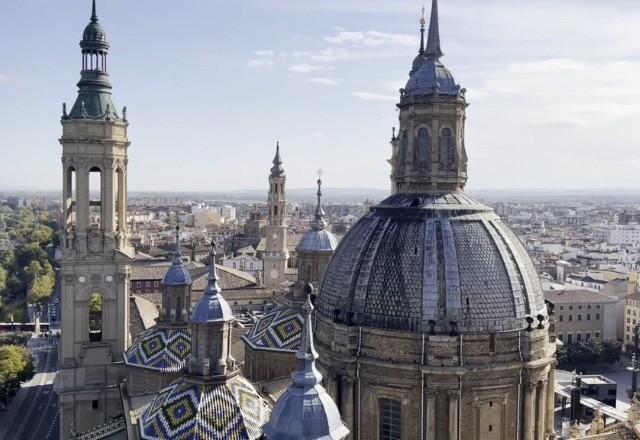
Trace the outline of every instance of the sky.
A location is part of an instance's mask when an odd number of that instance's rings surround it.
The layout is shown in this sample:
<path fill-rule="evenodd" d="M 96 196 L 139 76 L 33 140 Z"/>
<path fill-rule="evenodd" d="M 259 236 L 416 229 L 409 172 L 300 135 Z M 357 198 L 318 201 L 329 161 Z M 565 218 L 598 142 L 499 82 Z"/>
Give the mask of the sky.
<path fill-rule="evenodd" d="M 210 191 L 264 188 L 278 138 L 290 188 L 312 188 L 320 168 L 327 188 L 389 188 L 390 133 L 397 120 L 398 89 L 405 85 L 418 44 L 421 2 L 406 0 L 181 0 L 98 0 L 98 14 L 111 46 L 109 66 L 115 104 L 128 107 L 130 148 L 129 189 L 135 191 Z M 445 64 L 468 93 L 466 144 L 469 158 L 469 189 L 531 189 L 640 188 L 640 136 L 637 129 L 640 113 L 640 4 L 634 0 L 440 0 L 440 28 Z M 90 0 L 4 0 L 0 4 L 0 189 L 56 189 L 61 187 L 60 119 L 62 102 L 74 103 L 81 59 L 78 43 L 90 16 Z"/>

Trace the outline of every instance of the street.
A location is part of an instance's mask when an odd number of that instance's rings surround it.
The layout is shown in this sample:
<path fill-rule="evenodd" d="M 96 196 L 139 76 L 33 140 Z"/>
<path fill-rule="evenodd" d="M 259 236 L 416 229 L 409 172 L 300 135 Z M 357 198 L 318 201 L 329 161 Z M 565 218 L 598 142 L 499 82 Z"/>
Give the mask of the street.
<path fill-rule="evenodd" d="M 42 440 L 49 439 L 58 440 L 58 422 L 57 395 L 53 392 L 52 385 L 57 369 L 58 354 L 56 341 L 51 342 L 46 338 L 33 337 L 29 345 L 37 362 L 36 373 L 32 380 L 24 384 L 22 389 L 4 413 L 0 414 L 0 439 L 7 440 Z"/>

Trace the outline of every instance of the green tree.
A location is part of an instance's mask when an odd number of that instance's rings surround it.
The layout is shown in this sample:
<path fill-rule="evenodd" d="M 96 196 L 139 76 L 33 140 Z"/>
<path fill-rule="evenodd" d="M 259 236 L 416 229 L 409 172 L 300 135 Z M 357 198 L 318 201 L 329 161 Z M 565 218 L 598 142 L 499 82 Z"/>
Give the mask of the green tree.
<path fill-rule="evenodd" d="M 28 232 L 28 240 L 33 243 L 37 243 L 40 247 L 45 246 L 52 242 L 53 235 L 53 231 L 50 227 L 43 225 L 39 225 L 37 229 L 34 229 Z"/>
<path fill-rule="evenodd" d="M 20 386 L 20 383 L 29 380 L 33 377 L 35 370 L 33 360 L 27 348 L 22 346 L 9 344 L 0 346 L 0 394 L 3 398 L 5 404 L 7 403 L 9 396 L 15 393 Z"/>
<path fill-rule="evenodd" d="M 29 283 L 28 300 L 33 303 L 42 301 L 44 299 L 50 296 L 55 284 L 55 274 L 50 263 L 46 260 L 43 266 L 37 261 L 33 261 L 26 270 L 26 273 L 29 278 Z"/>
<path fill-rule="evenodd" d="M 29 266 L 33 260 L 38 261 L 42 265 L 49 259 L 45 251 L 41 248 L 39 244 L 35 243 L 30 243 L 25 245 L 18 249 L 16 253 L 16 264 L 19 268 L 23 268 Z"/>

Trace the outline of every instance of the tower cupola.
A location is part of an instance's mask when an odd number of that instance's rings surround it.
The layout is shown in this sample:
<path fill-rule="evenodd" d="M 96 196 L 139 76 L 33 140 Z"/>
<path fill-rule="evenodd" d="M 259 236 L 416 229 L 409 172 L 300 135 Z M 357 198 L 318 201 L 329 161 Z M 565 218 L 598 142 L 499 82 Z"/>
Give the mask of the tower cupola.
<path fill-rule="evenodd" d="M 438 5 L 437 0 L 433 0 L 426 47 L 424 47 L 424 12 L 421 21 L 421 43 L 418 56 L 414 61 L 406 87 L 400 90 L 399 115 L 400 125 L 397 136 L 394 132 L 391 142 L 393 148 L 391 181 L 393 193 L 446 193 L 463 192 L 467 179 L 467 157 L 464 142 L 465 110 L 467 106 L 464 89 L 457 85 L 451 73 L 439 60 L 443 55 L 440 43 Z"/>
<path fill-rule="evenodd" d="M 111 96 L 112 87 L 107 70 L 109 46 L 104 28 L 100 23 L 96 11 L 96 0 L 92 1 L 92 13 L 89 24 L 85 27 L 80 45 L 82 56 L 82 63 L 81 78 L 78 84 L 78 96 L 69 114 L 64 114 L 62 119 L 73 119 L 120 120 Z"/>

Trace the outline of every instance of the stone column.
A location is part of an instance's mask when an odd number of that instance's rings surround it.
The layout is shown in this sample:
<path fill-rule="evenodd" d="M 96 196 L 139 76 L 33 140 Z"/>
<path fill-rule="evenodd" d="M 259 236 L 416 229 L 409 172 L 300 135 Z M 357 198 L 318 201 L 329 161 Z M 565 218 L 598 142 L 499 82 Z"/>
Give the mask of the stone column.
<path fill-rule="evenodd" d="M 76 169 L 76 214 L 77 234 L 80 238 L 84 238 L 84 242 L 82 245 L 86 250 L 86 236 L 89 225 L 89 178 L 87 169 L 84 164 Z"/>
<path fill-rule="evenodd" d="M 524 384 L 524 395 L 523 426 L 523 440 L 534 440 L 535 418 L 535 411 L 534 400 L 535 394 L 534 392 L 536 388 L 537 382 L 532 380 Z"/>
<path fill-rule="evenodd" d="M 106 236 L 112 239 L 114 230 L 114 208 L 115 204 L 114 197 L 114 175 L 113 160 L 108 160 L 106 165 L 102 173 L 102 198 L 101 196 L 102 219 L 101 223 Z"/>
<path fill-rule="evenodd" d="M 458 403 L 460 394 L 459 390 L 447 390 L 449 406 L 449 440 L 458 440 Z"/>
<path fill-rule="evenodd" d="M 436 390 L 425 388 L 426 400 L 426 434 L 427 432 L 426 440 L 436 440 L 435 419 Z"/>
<path fill-rule="evenodd" d="M 546 428 L 546 432 L 549 439 L 555 439 L 556 435 L 554 431 L 554 423 L 555 415 L 554 411 L 555 407 L 555 367 L 552 365 L 549 372 L 548 378 L 548 382 L 546 392 L 546 415 L 545 420 Z"/>
<path fill-rule="evenodd" d="M 536 434 L 536 440 L 544 440 L 545 433 L 546 429 L 545 428 L 546 410 L 545 410 L 547 398 L 546 393 L 547 379 L 539 381 L 537 388 L 536 403 L 537 401 Z"/>
<path fill-rule="evenodd" d="M 354 425 L 354 382 L 352 378 L 346 375 L 342 377 L 342 388 L 341 401 L 342 415 L 347 426 L 352 430 Z"/>

